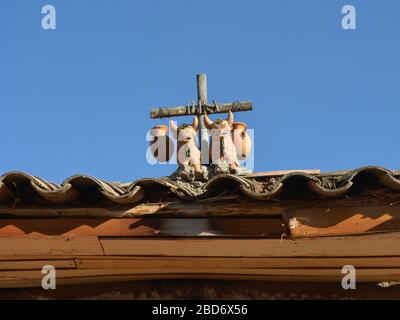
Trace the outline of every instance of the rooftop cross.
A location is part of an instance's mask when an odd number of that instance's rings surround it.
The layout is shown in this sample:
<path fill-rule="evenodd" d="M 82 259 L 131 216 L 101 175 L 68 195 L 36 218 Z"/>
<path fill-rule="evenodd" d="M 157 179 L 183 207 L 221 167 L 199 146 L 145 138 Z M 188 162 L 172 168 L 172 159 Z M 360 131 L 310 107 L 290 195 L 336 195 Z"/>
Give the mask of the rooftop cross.
<path fill-rule="evenodd" d="M 150 109 L 150 115 L 151 119 L 182 116 L 186 116 L 195 115 L 199 116 L 201 130 L 199 130 L 199 142 L 200 148 L 202 142 L 206 140 L 204 133 L 205 131 L 202 114 L 228 113 L 230 111 L 234 112 L 247 111 L 251 111 L 253 107 L 251 101 L 241 101 L 230 103 L 217 104 L 213 99 L 213 104 L 208 104 L 207 99 L 207 83 L 206 74 L 197 74 L 197 84 L 198 100 L 197 105 L 193 103 L 192 105 L 170 107 L 156 108 Z"/>

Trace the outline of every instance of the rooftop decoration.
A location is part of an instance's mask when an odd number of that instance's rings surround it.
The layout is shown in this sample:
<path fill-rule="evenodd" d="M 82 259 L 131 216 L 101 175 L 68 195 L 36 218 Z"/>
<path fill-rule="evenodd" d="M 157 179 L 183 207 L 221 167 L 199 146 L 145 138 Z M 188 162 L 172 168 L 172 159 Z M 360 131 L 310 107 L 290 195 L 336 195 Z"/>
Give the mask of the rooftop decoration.
<path fill-rule="evenodd" d="M 176 125 L 174 121 L 170 119 L 170 127 L 177 145 L 176 152 L 176 161 L 179 169 L 170 177 L 175 180 L 204 183 L 214 176 L 221 174 L 247 174 L 251 172 L 240 164 L 240 160 L 245 160 L 252 150 L 252 141 L 247 132 L 247 124 L 240 122 L 234 123 L 234 112 L 245 111 L 251 111 L 253 107 L 251 101 L 242 101 L 230 103 L 218 104 L 213 100 L 212 106 L 207 101 L 207 86 L 205 73 L 197 75 L 198 102 L 191 105 L 150 109 L 150 117 L 154 119 L 184 116 L 194 116 L 192 124 L 186 124 Z M 163 125 L 157 125 L 151 129 L 152 139 L 150 143 L 152 155 L 160 162 L 166 162 L 171 160 L 173 144 L 168 134 L 168 128 Z M 219 119 L 212 121 L 207 114 L 228 113 L 226 120 Z M 198 141 L 196 144 L 196 135 L 198 135 Z"/>

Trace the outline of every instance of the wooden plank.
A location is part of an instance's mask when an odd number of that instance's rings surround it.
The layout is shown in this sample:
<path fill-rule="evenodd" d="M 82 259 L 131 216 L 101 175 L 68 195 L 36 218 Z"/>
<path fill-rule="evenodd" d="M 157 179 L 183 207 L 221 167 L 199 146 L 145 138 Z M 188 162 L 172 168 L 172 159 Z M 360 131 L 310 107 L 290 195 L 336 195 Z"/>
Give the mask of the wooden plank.
<path fill-rule="evenodd" d="M 265 268 L 330 268 L 340 267 L 348 264 L 353 265 L 358 268 L 395 268 L 400 267 L 400 257 L 324 257 L 316 258 L 304 257 L 298 258 L 294 257 L 282 258 L 267 257 L 269 258 L 247 257 L 243 258 L 231 257 L 192 257 L 188 256 L 175 257 L 171 256 L 167 257 L 135 256 L 85 256 L 0 256 L 0 261 L 8 262 L 17 261 L 15 262 L 34 260 L 40 261 L 53 260 L 75 260 L 77 265 L 82 268 L 107 268 L 111 265 L 116 267 L 123 266 L 131 267 L 137 265 L 145 267 L 158 266 L 184 267 L 201 266 L 205 268 L 221 268 L 225 266 L 231 268 L 256 268 L 260 267 Z M 111 260 L 111 262 L 106 261 Z"/>
<path fill-rule="evenodd" d="M 321 282 L 331 281 L 340 283 L 344 275 L 339 267 L 334 269 L 200 269 L 196 270 L 176 269 L 128 270 L 123 269 L 111 270 L 107 269 L 75 270 L 56 270 L 56 286 L 89 283 L 97 283 L 114 281 L 161 279 L 197 278 L 206 279 L 240 279 L 259 280 L 282 281 L 305 281 L 310 282 L 314 281 Z M 40 271 L 0 271 L 0 288 L 36 287 L 40 287 L 43 275 Z M 400 269 L 360 269 L 356 271 L 357 281 L 362 282 L 400 281 Z"/>
<path fill-rule="evenodd" d="M 72 259 L 72 260 L 77 256 L 69 255 L 0 255 L 0 261 L 27 261 L 31 260 L 34 261 L 57 260 L 68 260 Z M 99 256 L 80 255 L 79 257 L 83 257 L 86 259 L 97 257 L 98 258 Z M 101 256 L 104 257 L 106 256 Z"/>
<path fill-rule="evenodd" d="M 213 268 L 222 268 L 226 266 L 228 268 L 282 268 L 329 268 L 340 267 L 347 264 L 353 265 L 360 268 L 379 268 L 381 267 L 394 268 L 400 267 L 400 257 L 323 257 L 319 258 L 305 257 L 298 258 L 294 257 L 288 258 L 260 257 L 262 258 L 247 257 L 243 258 L 233 257 L 192 257 L 188 256 L 184 257 L 171 257 L 131 256 L 30 256 L 0 256 L 0 261 L 7 262 L 36 260 L 39 263 L 45 263 L 46 260 L 75 260 L 77 265 L 81 268 L 107 268 L 110 266 L 117 268 L 125 266 L 129 267 L 134 266 L 146 268 L 148 266 L 165 266 L 190 268 L 199 266 Z"/>
<path fill-rule="evenodd" d="M 16 261 L 0 261 L 0 271 L 11 270 L 40 270 L 46 265 L 50 265 L 54 266 L 57 270 L 62 269 L 76 269 L 75 261 L 71 259 L 72 260 L 26 260 L 20 261 L 22 260 Z"/>
<path fill-rule="evenodd" d="M 320 208 L 291 208 L 287 214 L 287 219 L 291 220 L 289 224 L 291 233 L 293 237 L 300 237 L 355 234 L 361 234 L 369 232 L 387 232 L 400 230 L 400 206 L 371 206 L 369 207 L 342 207 Z"/>
<path fill-rule="evenodd" d="M 313 277 L 307 276 L 291 276 L 287 275 L 283 276 L 275 275 L 260 275 L 238 274 L 147 274 L 143 275 L 106 275 L 81 277 L 61 278 L 57 280 L 57 287 L 63 286 L 78 285 L 100 284 L 105 283 L 114 283 L 138 281 L 180 279 L 191 279 L 208 280 L 263 281 L 284 282 L 282 283 L 293 282 L 312 282 L 319 283 L 336 282 L 339 287 L 341 285 L 337 276 L 317 276 Z M 0 288 L 40 288 L 39 280 L 33 279 L 25 279 L 17 281 L 11 280 L 5 280 L 0 282 Z M 384 275 L 380 276 L 359 279 L 359 282 L 371 282 L 376 283 L 386 281 L 389 277 Z M 391 281 L 398 281 L 393 277 Z"/>
<path fill-rule="evenodd" d="M 175 269 L 184 268 L 189 270 L 206 268 L 211 269 L 217 268 L 220 269 L 257 269 L 280 268 L 292 269 L 305 268 L 341 268 L 345 265 L 352 265 L 356 268 L 400 268 L 400 257 L 382 257 L 378 258 L 370 257 L 322 258 L 235 258 L 184 257 L 186 258 L 178 257 L 171 258 L 159 257 L 115 257 L 110 256 L 103 258 L 78 258 L 75 260 L 77 268 L 84 269 L 160 269 L 164 268 L 171 269 Z"/>
<path fill-rule="evenodd" d="M 331 256 L 333 257 L 348 256 L 400 256 L 400 234 L 388 234 L 379 236 L 323 238 L 290 240 L 290 239 L 212 239 L 152 240 L 134 239 L 102 239 L 101 243 L 104 249 L 105 255 L 125 255 L 148 256 L 210 256 L 233 257 L 319 257 Z"/>
<path fill-rule="evenodd" d="M 64 255 L 103 255 L 103 251 L 100 243 L 98 237 L 82 236 L 75 237 L 73 236 L 0 236 L 0 256 L 5 255 L 12 255 L 16 256 L 27 255 L 41 256 Z"/>
<path fill-rule="evenodd" d="M 280 237 L 285 231 L 284 220 L 276 218 L 258 218 L 248 219 L 238 218 L 234 219 L 226 218 L 202 219 L 201 218 L 193 219 L 188 218 L 184 219 L 161 219 L 149 218 L 137 219 L 133 218 L 127 219 L 64 219 L 4 219 L 0 220 L 0 235 L 65 235 L 120 236 L 124 237 L 135 236 L 249 236 L 275 236 Z"/>
<path fill-rule="evenodd" d="M 182 202 L 165 202 L 144 204 L 140 204 L 133 207 L 121 208 L 82 208 L 60 207 L 17 207 L 15 208 L 0 206 L 0 215 L 24 217 L 29 218 L 52 218 L 56 217 L 77 218 L 135 218 L 150 215 L 153 217 L 183 217 L 187 218 L 192 217 L 244 217 L 248 216 L 269 217 L 281 217 L 282 213 L 285 212 L 286 208 L 281 207 L 263 202 L 251 201 L 229 200 L 231 201 L 211 202 L 192 202 L 188 203 Z"/>

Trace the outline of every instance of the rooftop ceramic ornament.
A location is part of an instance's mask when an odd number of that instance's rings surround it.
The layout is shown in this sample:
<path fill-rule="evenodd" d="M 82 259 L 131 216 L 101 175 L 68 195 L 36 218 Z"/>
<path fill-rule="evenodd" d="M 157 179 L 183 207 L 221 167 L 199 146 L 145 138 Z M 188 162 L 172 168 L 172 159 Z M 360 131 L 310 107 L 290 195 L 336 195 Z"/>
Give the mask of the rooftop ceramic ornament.
<path fill-rule="evenodd" d="M 184 124 L 178 127 L 173 120 L 170 120 L 170 126 L 173 133 L 174 137 L 177 141 L 177 162 L 181 170 L 182 174 L 187 174 L 187 166 L 194 168 L 194 174 L 196 179 L 203 179 L 203 171 L 201 165 L 201 153 L 195 142 L 195 138 L 197 134 L 199 123 L 197 116 L 195 116 L 191 125 Z"/>
<path fill-rule="evenodd" d="M 167 162 L 171 159 L 173 152 L 173 144 L 171 139 L 168 135 L 169 128 L 165 125 L 157 125 L 150 130 L 151 139 L 150 144 L 150 149 L 153 156 L 158 162 L 163 163 Z"/>
<path fill-rule="evenodd" d="M 233 123 L 233 127 L 232 134 L 233 142 L 236 148 L 237 152 L 237 156 L 238 160 L 244 160 L 251 154 L 252 148 L 252 142 L 250 137 L 247 132 L 247 125 L 243 122 L 235 122 L 237 123 Z"/>
<path fill-rule="evenodd" d="M 204 123 L 207 129 L 209 129 L 210 135 L 210 155 L 211 163 L 213 167 L 214 174 L 224 173 L 223 164 L 227 164 L 229 169 L 229 173 L 239 173 L 238 171 L 239 165 L 237 157 L 237 151 L 232 138 L 233 121 L 234 119 L 233 113 L 229 110 L 228 116 L 226 120 L 221 120 L 211 121 L 205 113 L 204 118 Z"/>
<path fill-rule="evenodd" d="M 185 116 L 193 115 L 194 119 L 192 125 L 182 125 L 178 127 L 173 121 L 170 121 L 171 128 L 177 140 L 177 160 L 179 167 L 178 176 L 186 176 L 188 171 L 193 171 L 194 179 L 203 180 L 210 177 L 209 171 L 209 167 L 213 167 L 212 174 L 228 173 L 241 174 L 247 172 L 244 168 L 240 166 L 239 161 L 245 159 L 250 153 L 252 146 L 251 140 L 246 131 L 247 126 L 243 123 L 234 124 L 234 119 L 233 112 L 252 111 L 252 101 L 246 101 L 218 104 L 213 101 L 213 104 L 207 104 L 207 87 L 205 74 L 198 74 L 197 81 L 198 102 L 191 105 L 183 106 L 160 108 L 153 108 L 149 111 L 152 119 L 159 118 Z M 228 113 L 227 120 L 211 121 L 207 115 L 215 113 Z M 195 137 L 198 133 L 198 146 L 196 145 Z"/>

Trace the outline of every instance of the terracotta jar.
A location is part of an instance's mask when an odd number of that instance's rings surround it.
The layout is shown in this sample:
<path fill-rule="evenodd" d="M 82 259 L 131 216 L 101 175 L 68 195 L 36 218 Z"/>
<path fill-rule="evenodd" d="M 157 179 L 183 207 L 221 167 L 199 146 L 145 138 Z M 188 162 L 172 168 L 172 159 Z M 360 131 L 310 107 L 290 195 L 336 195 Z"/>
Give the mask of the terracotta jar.
<path fill-rule="evenodd" d="M 232 135 L 234 144 L 236 148 L 237 156 L 239 160 L 243 160 L 251 153 L 252 147 L 252 142 L 250 138 L 250 137 L 246 131 L 247 130 L 247 126 L 245 123 L 241 122 L 234 122 L 233 125 Z"/>
<path fill-rule="evenodd" d="M 150 142 L 150 149 L 155 159 L 160 162 L 167 162 L 171 159 L 173 152 L 173 145 L 172 141 L 168 135 L 168 127 L 165 125 L 157 125 L 150 130 L 150 134 L 152 138 Z"/>

